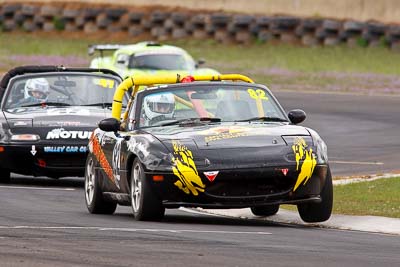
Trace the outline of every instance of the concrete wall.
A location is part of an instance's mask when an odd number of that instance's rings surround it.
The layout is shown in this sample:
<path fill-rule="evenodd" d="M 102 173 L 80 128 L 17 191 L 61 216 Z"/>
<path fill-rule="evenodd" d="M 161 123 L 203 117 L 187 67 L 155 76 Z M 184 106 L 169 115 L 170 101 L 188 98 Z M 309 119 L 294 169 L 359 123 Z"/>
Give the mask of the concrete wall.
<path fill-rule="evenodd" d="M 352 19 L 362 21 L 375 20 L 386 23 L 400 23 L 400 0 L 111 0 L 32 0 L 28 1 L 10 0 L 0 0 L 0 3 L 23 2 L 42 2 L 53 3 L 57 2 L 68 3 L 77 2 L 103 4 L 139 5 L 144 6 L 154 5 L 182 7 L 192 9 L 198 9 L 218 11 L 226 11 L 250 14 L 262 14 L 271 15 L 282 14 L 306 17 L 315 17 L 343 19 Z"/>

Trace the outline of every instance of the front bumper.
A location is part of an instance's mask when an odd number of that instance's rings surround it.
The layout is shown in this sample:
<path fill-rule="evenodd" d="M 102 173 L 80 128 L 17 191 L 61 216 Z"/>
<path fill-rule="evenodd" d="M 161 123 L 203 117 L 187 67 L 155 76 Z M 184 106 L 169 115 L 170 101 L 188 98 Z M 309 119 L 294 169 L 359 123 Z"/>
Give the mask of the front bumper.
<path fill-rule="evenodd" d="M 321 191 L 325 183 L 325 179 L 327 172 L 328 165 L 317 165 L 310 179 L 301 185 L 295 190 L 293 190 L 298 177 L 298 173 L 293 166 L 289 167 L 285 166 L 277 168 L 241 169 L 220 171 L 215 180 L 211 183 L 199 170 L 199 174 L 204 185 L 204 192 L 201 192 L 196 196 L 192 194 L 188 194 L 178 188 L 175 184 L 179 179 L 174 174 L 147 172 L 145 177 L 150 181 L 155 192 L 162 201 L 165 207 L 174 208 L 182 206 L 189 207 L 218 208 L 240 208 L 269 205 L 274 204 L 295 204 L 307 202 L 317 202 L 321 201 L 320 196 Z M 155 175 L 164 175 L 164 182 L 156 182 L 151 178 Z M 288 168 L 289 170 L 285 176 L 281 170 Z"/>
<path fill-rule="evenodd" d="M 55 145 L 41 144 L 38 143 L 34 144 L 16 144 L 0 145 L 4 148 L 4 152 L 0 152 L 0 167 L 10 170 L 12 172 L 25 175 L 44 176 L 55 178 L 70 176 L 83 176 L 84 174 L 85 161 L 87 156 L 87 145 L 82 144 L 74 145 Z"/>

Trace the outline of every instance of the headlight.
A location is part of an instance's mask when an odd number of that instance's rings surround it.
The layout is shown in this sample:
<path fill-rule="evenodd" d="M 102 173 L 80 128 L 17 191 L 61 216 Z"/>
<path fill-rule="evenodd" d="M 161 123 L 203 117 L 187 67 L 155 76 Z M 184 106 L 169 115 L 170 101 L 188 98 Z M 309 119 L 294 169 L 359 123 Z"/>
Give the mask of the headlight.
<path fill-rule="evenodd" d="M 324 164 L 328 162 L 328 160 L 327 147 L 325 143 L 322 139 L 318 134 L 318 133 L 311 129 L 308 129 L 312 137 L 314 144 L 315 145 L 317 149 L 316 153 L 317 157 L 317 163 L 320 164 Z"/>
<path fill-rule="evenodd" d="M 15 135 L 12 135 L 11 138 L 12 141 L 36 141 L 40 140 L 40 136 L 35 134 L 19 134 Z"/>
<path fill-rule="evenodd" d="M 282 136 L 282 137 L 287 144 L 288 146 L 292 146 L 297 138 L 300 138 L 304 140 L 307 146 L 307 147 L 314 146 L 316 151 L 312 151 L 314 152 L 316 157 L 317 157 L 317 163 L 320 164 L 326 164 L 328 161 L 327 151 L 327 147 L 325 143 L 318 134 L 314 131 L 310 129 L 308 129 L 311 135 L 312 136 Z"/>
<path fill-rule="evenodd" d="M 312 146 L 313 145 L 313 141 L 311 137 L 309 136 L 299 136 L 295 135 L 297 136 L 282 136 L 282 137 L 288 146 L 292 146 L 297 138 L 302 138 L 308 146 Z"/>

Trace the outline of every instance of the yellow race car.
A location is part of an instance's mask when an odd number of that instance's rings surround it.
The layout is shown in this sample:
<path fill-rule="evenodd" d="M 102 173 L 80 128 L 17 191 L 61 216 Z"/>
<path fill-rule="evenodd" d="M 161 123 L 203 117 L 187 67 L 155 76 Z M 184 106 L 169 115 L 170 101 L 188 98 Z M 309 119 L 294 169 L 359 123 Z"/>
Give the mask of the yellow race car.
<path fill-rule="evenodd" d="M 90 45 L 88 50 L 89 56 L 98 51 L 100 52 L 100 57 L 95 58 L 91 61 L 90 68 L 105 68 L 110 69 L 118 73 L 121 77 L 125 78 L 134 75 L 153 75 L 176 74 L 178 73 L 182 76 L 191 75 L 218 75 L 219 72 L 210 68 L 200 68 L 206 62 L 202 60 L 195 61 L 186 51 L 179 47 L 152 42 L 140 42 L 140 43 L 129 45 L 112 44 L 96 45 Z M 104 51 L 115 51 L 111 56 L 104 56 Z"/>

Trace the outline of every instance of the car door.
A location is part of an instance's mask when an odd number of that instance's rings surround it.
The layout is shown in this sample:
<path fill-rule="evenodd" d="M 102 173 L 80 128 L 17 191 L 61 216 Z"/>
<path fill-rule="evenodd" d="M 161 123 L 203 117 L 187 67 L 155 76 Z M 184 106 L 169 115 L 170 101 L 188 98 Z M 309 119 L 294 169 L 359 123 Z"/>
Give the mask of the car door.
<path fill-rule="evenodd" d="M 111 179 L 115 187 L 113 191 L 124 192 L 122 193 L 128 192 L 129 188 L 127 176 L 128 168 L 126 160 L 127 160 L 128 152 L 127 150 L 129 138 L 128 133 L 133 131 L 133 124 L 135 116 L 134 114 L 135 108 L 135 101 L 128 112 L 128 116 L 127 121 L 123 122 L 125 125 L 120 131 L 116 132 L 104 132 L 101 140 L 101 144 L 105 155 L 109 164 L 108 163 L 109 170 L 105 171 L 110 174 L 112 173 L 112 177 Z"/>
<path fill-rule="evenodd" d="M 101 139 L 101 146 L 108 163 L 107 166 L 103 166 L 105 173 L 108 174 L 110 180 L 112 184 L 110 191 L 120 191 L 121 187 L 120 176 L 120 171 L 121 161 L 120 163 L 121 155 L 121 148 L 124 138 L 117 133 L 111 132 L 105 132 Z"/>

